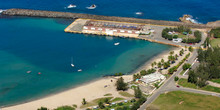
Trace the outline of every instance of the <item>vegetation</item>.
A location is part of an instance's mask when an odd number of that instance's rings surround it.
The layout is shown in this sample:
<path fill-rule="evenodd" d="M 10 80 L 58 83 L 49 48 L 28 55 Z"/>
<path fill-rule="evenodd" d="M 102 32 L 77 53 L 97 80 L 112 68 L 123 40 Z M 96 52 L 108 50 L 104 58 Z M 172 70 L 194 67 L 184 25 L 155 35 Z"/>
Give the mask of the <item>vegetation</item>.
<path fill-rule="evenodd" d="M 124 100 L 126 99 L 119 97 L 117 97 L 112 100 L 111 101 L 111 102 L 122 101 L 120 100 Z"/>
<path fill-rule="evenodd" d="M 142 96 L 142 92 L 139 87 L 139 85 L 135 90 L 134 88 L 134 92 L 135 96 L 134 94 L 135 98 L 141 98 Z"/>
<path fill-rule="evenodd" d="M 130 110 L 137 110 L 140 106 L 141 105 L 146 101 L 146 98 L 145 97 L 141 97 L 140 99 L 133 104 Z"/>
<path fill-rule="evenodd" d="M 103 96 L 112 96 L 112 94 L 110 93 L 108 93 Z"/>
<path fill-rule="evenodd" d="M 125 97 L 133 97 L 135 96 L 129 93 L 124 91 L 120 91 L 119 94 Z"/>
<path fill-rule="evenodd" d="M 49 109 L 45 107 L 41 107 L 41 108 L 36 109 L 38 110 L 49 110 Z"/>
<path fill-rule="evenodd" d="M 194 34 L 195 38 L 193 39 L 194 38 L 183 39 L 183 41 L 181 42 L 186 43 L 199 43 L 201 41 L 202 35 L 200 31 L 195 31 Z"/>
<path fill-rule="evenodd" d="M 179 91 L 172 91 L 174 92 L 165 93 L 160 95 L 153 103 L 148 106 L 147 110 L 183 110 L 200 110 L 198 109 L 205 110 L 216 110 L 220 109 L 220 104 L 219 106 L 220 101 L 220 98 L 218 97 L 206 95 L 199 94 L 187 92 Z M 155 109 L 150 109 L 153 108 Z"/>
<path fill-rule="evenodd" d="M 204 51 L 201 49 L 199 49 L 198 54 L 198 60 L 200 61 L 200 65 L 194 70 L 190 71 L 189 74 L 188 82 L 196 84 L 200 87 L 204 87 L 206 84 L 206 82 L 207 80 L 216 79 L 220 78 L 220 48 L 214 48 L 213 50 L 210 48 L 208 48 L 208 49 Z"/>
<path fill-rule="evenodd" d="M 208 47 L 210 43 L 210 39 L 211 38 L 207 37 L 203 44 L 204 48 Z"/>
<path fill-rule="evenodd" d="M 219 27 L 215 29 L 212 29 L 210 32 L 211 36 L 215 37 L 216 38 L 220 38 L 220 27 Z"/>
<path fill-rule="evenodd" d="M 197 89 L 209 91 L 220 93 L 220 88 L 211 86 L 210 85 L 206 85 L 203 87 L 199 88 L 199 85 L 197 84 L 191 83 L 186 81 L 188 80 L 186 79 L 181 78 L 180 80 L 179 78 L 178 84 L 184 87 L 192 88 Z"/>
<path fill-rule="evenodd" d="M 176 81 L 180 80 L 178 79 L 180 78 L 176 76 L 174 79 Z"/>
<path fill-rule="evenodd" d="M 88 107 L 98 105 L 99 102 L 105 102 L 106 99 L 110 100 L 114 97 L 106 97 L 102 98 L 99 98 L 95 99 L 90 102 L 88 102 L 84 105 L 83 105 L 79 108 L 83 108 Z"/>
<path fill-rule="evenodd" d="M 62 106 L 55 109 L 56 110 L 75 110 L 75 108 L 70 106 Z"/>
<path fill-rule="evenodd" d="M 215 83 L 219 83 L 220 85 L 220 79 L 211 79 L 211 81 Z"/>
<path fill-rule="evenodd" d="M 98 104 L 99 108 L 101 109 L 105 108 L 105 107 L 102 101 L 101 100 Z"/>
<path fill-rule="evenodd" d="M 190 68 L 191 66 L 191 64 L 187 63 L 185 63 L 182 67 L 182 68 L 184 71 Z"/>
<path fill-rule="evenodd" d="M 193 52 L 193 47 L 191 46 L 187 49 L 191 52 Z"/>
<path fill-rule="evenodd" d="M 87 100 L 86 102 L 85 98 L 83 98 L 82 105 L 83 105 L 87 104 Z"/>
<path fill-rule="evenodd" d="M 124 91 L 128 89 L 128 84 L 124 82 L 124 79 L 122 77 L 118 79 L 116 83 L 116 89 L 119 90 L 123 90 Z"/>
<path fill-rule="evenodd" d="M 156 70 L 152 68 L 153 69 L 149 69 L 146 71 L 147 70 L 143 70 L 138 74 L 133 74 L 133 81 L 137 80 L 135 79 L 140 79 L 141 77 L 142 76 L 150 74 L 156 72 Z M 153 62 L 152 64 L 154 64 Z"/>
<path fill-rule="evenodd" d="M 124 74 L 120 72 L 121 73 L 115 73 L 114 77 L 115 76 L 123 76 Z"/>
<path fill-rule="evenodd" d="M 212 47 L 220 47 L 220 38 L 215 38 L 217 39 L 212 39 L 210 43 Z"/>

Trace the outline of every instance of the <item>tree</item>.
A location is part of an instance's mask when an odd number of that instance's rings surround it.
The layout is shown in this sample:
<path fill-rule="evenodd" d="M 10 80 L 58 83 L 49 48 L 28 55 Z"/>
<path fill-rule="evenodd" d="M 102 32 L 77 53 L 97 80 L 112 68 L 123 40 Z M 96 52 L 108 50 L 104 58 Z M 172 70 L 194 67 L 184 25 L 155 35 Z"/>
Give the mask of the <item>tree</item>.
<path fill-rule="evenodd" d="M 164 69 L 166 69 L 170 66 L 169 62 L 165 62 L 163 65 Z"/>
<path fill-rule="evenodd" d="M 49 110 L 49 109 L 45 107 L 41 107 L 41 108 L 36 109 L 38 110 Z"/>
<path fill-rule="evenodd" d="M 119 90 L 123 90 L 124 91 L 128 89 L 128 84 L 124 82 L 124 79 L 122 77 L 118 79 L 116 83 L 116 89 Z"/>
<path fill-rule="evenodd" d="M 87 100 L 86 102 L 85 98 L 83 98 L 82 105 L 83 105 L 87 104 Z"/>
<path fill-rule="evenodd" d="M 161 63 L 163 64 L 164 63 L 164 59 L 161 59 Z"/>
<path fill-rule="evenodd" d="M 182 48 L 179 53 L 180 57 L 181 56 L 184 54 L 184 50 Z"/>
<path fill-rule="evenodd" d="M 191 45 L 188 50 L 191 52 L 193 52 L 193 49 Z"/>
<path fill-rule="evenodd" d="M 197 77 L 194 71 L 192 70 L 189 71 L 188 82 L 192 83 L 196 83 L 197 81 Z"/>
<path fill-rule="evenodd" d="M 135 98 L 141 98 L 142 96 L 142 92 L 139 87 L 139 86 L 135 89 L 134 90 L 135 94 Z"/>
<path fill-rule="evenodd" d="M 139 74 L 133 74 L 133 81 L 136 81 L 136 79 L 140 79 L 141 77 L 141 75 Z"/>
<path fill-rule="evenodd" d="M 178 56 L 179 55 L 175 54 L 175 60 L 178 60 Z"/>
<path fill-rule="evenodd" d="M 154 67 L 154 63 L 151 64 L 152 68 Z"/>
<path fill-rule="evenodd" d="M 175 76 L 174 80 L 177 81 L 179 80 L 179 77 L 177 76 Z"/>
<path fill-rule="evenodd" d="M 183 70 L 186 70 L 190 68 L 191 66 L 191 64 L 187 63 L 185 63 L 182 67 Z"/>
<path fill-rule="evenodd" d="M 185 51 L 187 51 L 187 46 L 185 44 Z"/>
<path fill-rule="evenodd" d="M 174 51 L 170 51 L 169 55 L 170 54 L 171 57 L 174 53 Z"/>
<path fill-rule="evenodd" d="M 158 62 L 157 64 L 158 68 L 161 68 L 162 66 L 161 62 Z"/>
<path fill-rule="evenodd" d="M 139 73 L 143 76 L 147 74 L 147 71 L 145 70 L 143 70 Z"/>
<path fill-rule="evenodd" d="M 106 104 L 109 104 L 110 102 L 109 98 L 105 98 L 104 101 Z"/>
<path fill-rule="evenodd" d="M 104 109 L 105 107 L 103 103 L 103 102 L 100 101 L 98 104 L 98 105 L 100 109 Z"/>

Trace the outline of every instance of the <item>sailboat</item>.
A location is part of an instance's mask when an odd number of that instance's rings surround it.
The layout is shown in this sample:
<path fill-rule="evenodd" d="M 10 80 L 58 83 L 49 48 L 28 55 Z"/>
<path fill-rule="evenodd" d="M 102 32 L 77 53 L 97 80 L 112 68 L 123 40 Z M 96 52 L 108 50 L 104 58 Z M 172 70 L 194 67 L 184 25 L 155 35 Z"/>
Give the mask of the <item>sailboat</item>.
<path fill-rule="evenodd" d="M 73 58 L 71 56 L 71 66 L 74 67 L 75 65 L 73 63 Z"/>

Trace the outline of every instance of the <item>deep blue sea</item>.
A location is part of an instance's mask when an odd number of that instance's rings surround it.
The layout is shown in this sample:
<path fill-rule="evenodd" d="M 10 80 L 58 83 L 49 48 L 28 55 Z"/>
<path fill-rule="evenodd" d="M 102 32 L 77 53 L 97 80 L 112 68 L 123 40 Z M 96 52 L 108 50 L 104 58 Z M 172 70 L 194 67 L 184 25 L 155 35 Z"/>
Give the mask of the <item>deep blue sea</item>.
<path fill-rule="evenodd" d="M 164 51 L 168 50 L 173 47 L 170 46 L 139 40 L 100 36 L 86 35 L 81 34 L 65 33 L 64 30 L 73 20 L 55 19 L 19 17 L 1 17 L 0 20 L 0 106 L 2 106 L 19 103 L 31 100 L 74 87 L 80 84 L 100 78 L 105 75 L 110 75 L 119 72 L 129 74 L 151 58 L 159 54 Z M 179 1 L 173 0 L 107 0 L 0 0 L 0 9 L 19 8 L 34 9 L 58 11 L 95 14 L 113 16 L 118 16 L 142 18 L 162 20 L 168 20 L 177 21 L 179 17 L 185 14 L 190 14 L 197 20 L 202 23 L 206 23 L 210 21 L 220 20 L 220 1 L 216 0 L 183 0 Z M 92 4 L 96 4 L 97 8 L 94 10 L 89 10 L 84 8 Z M 73 9 L 65 9 L 70 4 L 74 4 L 78 6 Z M 135 15 L 135 12 L 143 12 L 143 15 L 139 16 Z M 120 42 L 120 45 L 114 46 L 114 42 Z M 70 67 L 73 58 L 74 68 Z M 78 72 L 77 69 L 82 69 L 82 72 Z M 28 75 L 27 71 L 32 71 Z"/>

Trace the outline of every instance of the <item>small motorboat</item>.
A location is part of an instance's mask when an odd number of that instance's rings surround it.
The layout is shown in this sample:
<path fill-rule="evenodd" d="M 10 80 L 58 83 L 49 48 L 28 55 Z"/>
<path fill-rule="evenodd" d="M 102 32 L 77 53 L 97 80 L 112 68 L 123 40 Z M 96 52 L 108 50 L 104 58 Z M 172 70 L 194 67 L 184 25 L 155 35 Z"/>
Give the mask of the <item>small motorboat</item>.
<path fill-rule="evenodd" d="M 31 73 L 31 71 L 27 71 L 27 73 Z"/>
<path fill-rule="evenodd" d="M 119 42 L 118 42 L 113 44 L 116 46 L 120 44 Z"/>
<path fill-rule="evenodd" d="M 74 64 L 71 64 L 72 67 L 74 67 Z"/>
<path fill-rule="evenodd" d="M 78 72 L 81 72 L 82 70 L 83 69 L 79 69 Z"/>
<path fill-rule="evenodd" d="M 134 14 L 138 15 L 142 15 L 144 13 L 140 12 L 137 12 Z"/>
<path fill-rule="evenodd" d="M 66 7 L 68 8 L 75 8 L 76 6 L 77 5 L 70 4 L 70 5 Z"/>
<path fill-rule="evenodd" d="M 85 7 L 88 9 L 95 9 L 97 6 L 94 4 L 89 7 Z"/>

